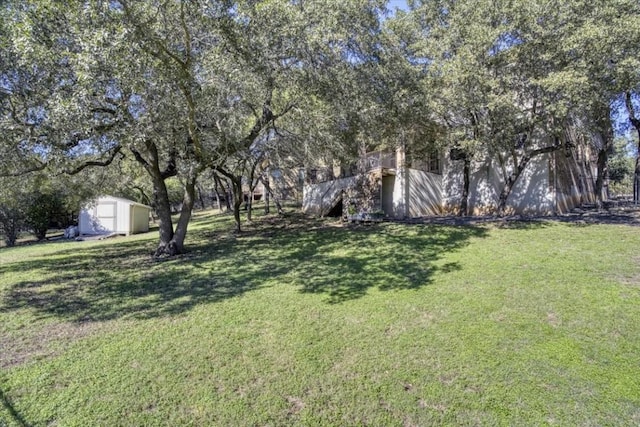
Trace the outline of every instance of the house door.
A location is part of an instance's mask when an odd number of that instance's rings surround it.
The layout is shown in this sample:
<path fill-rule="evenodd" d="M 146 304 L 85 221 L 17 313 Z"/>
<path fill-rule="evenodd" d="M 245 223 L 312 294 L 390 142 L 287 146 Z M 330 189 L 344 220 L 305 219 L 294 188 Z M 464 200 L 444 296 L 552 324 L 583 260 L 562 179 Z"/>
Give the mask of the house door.
<path fill-rule="evenodd" d="M 381 201 L 382 209 L 386 216 L 392 217 L 394 216 L 393 207 L 393 194 L 395 182 L 395 175 L 382 176 L 382 182 Z"/>
<path fill-rule="evenodd" d="M 116 230 L 117 221 L 116 212 L 116 202 L 102 202 L 96 206 L 96 210 L 97 228 L 100 229 L 96 231 L 107 232 L 112 232 Z"/>

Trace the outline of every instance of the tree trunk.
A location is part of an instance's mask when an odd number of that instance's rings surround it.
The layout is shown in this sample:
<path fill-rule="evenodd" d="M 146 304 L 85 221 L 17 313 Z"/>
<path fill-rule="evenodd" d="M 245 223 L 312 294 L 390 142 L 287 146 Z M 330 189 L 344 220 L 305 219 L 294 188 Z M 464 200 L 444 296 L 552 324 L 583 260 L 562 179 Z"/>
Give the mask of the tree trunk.
<path fill-rule="evenodd" d="M 603 205 L 603 194 L 604 184 L 608 171 L 608 156 L 610 147 L 610 143 L 605 142 L 604 146 L 598 151 L 597 168 L 597 176 L 595 185 L 596 201 L 597 208 L 601 209 Z"/>
<path fill-rule="evenodd" d="M 497 209 L 497 213 L 500 217 L 504 216 L 506 210 L 506 206 L 508 198 L 512 190 L 514 185 L 521 173 L 518 169 L 517 171 L 509 175 L 505 184 L 499 196 L 499 201 Z"/>
<path fill-rule="evenodd" d="M 222 212 L 222 210 L 220 194 L 219 194 L 217 186 L 216 186 L 215 190 L 216 204 L 217 207 L 220 212 Z"/>
<path fill-rule="evenodd" d="M 637 205 L 640 198 L 640 155 L 637 155 L 636 158 L 634 176 L 633 198 L 633 202 Z M 637 150 L 640 152 L 640 142 Z"/>
<path fill-rule="evenodd" d="M 269 184 L 269 180 L 267 176 L 266 180 L 261 178 L 263 185 L 265 189 L 265 195 L 271 199 L 273 199 L 274 203 L 276 206 L 277 211 L 279 215 L 282 215 L 284 211 L 283 212 L 282 206 L 279 199 L 275 194 Z M 265 213 L 269 213 L 267 212 L 265 211 Z"/>
<path fill-rule="evenodd" d="M 247 214 L 247 222 L 251 222 L 252 221 L 252 217 L 253 197 L 253 191 L 250 189 L 246 204 Z"/>
<path fill-rule="evenodd" d="M 608 175 L 608 158 L 613 146 L 613 142 L 614 138 L 613 133 L 613 127 L 611 122 L 609 106 L 607 105 L 602 106 L 601 113 L 598 118 L 597 123 L 602 140 L 602 145 L 598 152 L 597 168 L 598 168 L 595 188 L 596 196 L 596 204 L 599 210 L 602 208 L 604 199 L 608 197 L 608 194 L 604 195 L 604 188 Z"/>
<path fill-rule="evenodd" d="M 3 231 L 5 243 L 7 247 L 11 247 L 15 246 L 20 230 L 21 226 L 20 213 L 9 208 L 5 208 L 0 216 L 0 220 L 2 224 Z"/>
<path fill-rule="evenodd" d="M 470 183 L 470 163 L 469 156 L 465 154 L 464 156 L 463 177 L 463 190 L 461 199 L 459 215 L 461 216 L 465 216 L 469 215 L 468 207 L 468 203 Z"/>
<path fill-rule="evenodd" d="M 165 256 L 174 256 L 178 254 L 184 253 L 184 241 L 186 237 L 188 225 L 190 220 L 195 201 L 195 187 L 196 177 L 194 176 L 189 178 L 185 186 L 185 190 L 183 198 L 182 206 L 175 232 L 172 239 L 166 243 L 161 241 L 156 251 L 155 255 L 156 257 Z"/>
<path fill-rule="evenodd" d="M 635 129 L 638 134 L 638 143 L 635 162 L 634 176 L 633 195 L 633 200 L 634 204 L 638 204 L 640 200 L 640 119 L 636 117 L 635 110 L 632 100 L 632 95 L 630 91 L 625 92 L 625 102 L 630 121 L 632 125 Z"/>
<path fill-rule="evenodd" d="M 171 214 L 171 206 L 165 180 L 156 164 L 151 166 L 148 170 L 151 176 L 153 184 L 153 202 L 155 211 L 158 218 L 159 234 L 159 243 L 158 248 L 167 246 L 174 236 L 174 233 Z"/>
<path fill-rule="evenodd" d="M 159 242 L 154 256 L 172 256 L 184 252 L 184 240 L 194 201 L 196 174 L 189 178 L 186 186 L 181 213 L 177 230 L 174 232 L 171 214 L 171 205 L 165 181 L 168 177 L 176 176 L 175 159 L 171 156 L 164 170 L 160 170 L 160 159 L 157 147 L 153 141 L 147 139 L 145 143 L 148 157 L 144 158 L 142 154 L 135 149 L 131 148 L 136 160 L 140 163 L 151 177 L 153 185 L 153 206 L 159 221 Z"/>
<path fill-rule="evenodd" d="M 228 209 L 228 195 L 220 178 L 217 174 L 214 173 L 213 178 L 214 176 L 214 181 L 215 185 L 214 189 L 216 196 L 216 200 L 219 211 L 222 212 L 223 210 L 221 203 L 221 196 L 220 192 L 223 191 L 225 192 L 225 202 Z"/>
<path fill-rule="evenodd" d="M 498 216 L 503 216 L 506 211 L 507 200 L 516 182 L 526 168 L 531 159 L 539 155 L 546 153 L 550 153 L 558 150 L 561 146 L 558 142 L 556 144 L 527 152 L 524 153 L 519 162 L 516 156 L 514 154 L 514 161 L 515 163 L 513 172 L 507 176 L 502 190 L 499 196 L 497 212 Z"/>
<path fill-rule="evenodd" d="M 230 181 L 228 181 L 227 184 L 225 200 L 226 207 L 227 211 L 231 211 L 232 209 L 232 204 L 231 204 L 234 197 L 235 191 L 234 193 L 232 185 Z"/>
<path fill-rule="evenodd" d="M 233 210 L 234 218 L 236 226 L 236 232 L 241 234 L 241 223 L 240 212 L 243 201 L 242 182 L 242 176 L 235 176 L 232 178 L 230 178 L 233 188 Z"/>
<path fill-rule="evenodd" d="M 263 176 L 259 177 L 259 182 L 262 182 L 263 186 L 263 192 L 262 190 L 265 207 L 264 210 L 265 215 L 268 215 L 270 212 L 270 195 L 268 190 L 267 189 L 267 185 L 265 184 L 265 180 Z M 269 170 L 267 169 L 265 174 L 267 178 L 266 179 L 267 183 L 269 180 Z"/>
<path fill-rule="evenodd" d="M 638 204 L 640 201 L 640 120 L 634 120 L 634 126 L 638 134 L 638 142 L 635 162 L 634 177 L 634 191 L 633 200 L 634 204 Z"/>
<path fill-rule="evenodd" d="M 201 208 L 201 209 L 205 209 L 206 208 L 204 199 L 202 194 L 202 190 L 201 186 L 197 185 L 196 187 L 198 198 Z"/>

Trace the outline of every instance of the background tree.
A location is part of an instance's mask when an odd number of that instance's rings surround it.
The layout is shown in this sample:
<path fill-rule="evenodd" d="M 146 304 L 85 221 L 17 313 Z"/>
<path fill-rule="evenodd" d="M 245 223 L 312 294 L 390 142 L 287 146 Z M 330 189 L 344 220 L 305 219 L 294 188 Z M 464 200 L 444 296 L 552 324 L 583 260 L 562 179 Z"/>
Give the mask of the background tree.
<path fill-rule="evenodd" d="M 574 142 L 567 137 L 578 132 L 589 136 L 599 154 L 597 192 L 601 197 L 607 162 L 607 154 L 612 142 L 613 132 L 610 118 L 612 102 L 619 94 L 623 74 L 630 83 L 629 70 L 637 70 L 633 53 L 637 42 L 638 3 L 630 1 L 601 2 L 569 1 L 552 8 L 544 1 L 509 1 L 487 2 L 447 1 L 410 1 L 411 12 L 398 14 L 399 27 L 407 27 L 412 54 L 419 60 L 415 63 L 426 70 L 422 93 L 431 97 L 431 110 L 447 132 L 444 138 L 456 152 L 456 158 L 467 159 L 476 152 L 487 153 L 501 165 L 504 184 L 497 201 L 499 210 L 503 210 L 512 188 L 532 158 L 564 147 L 569 149 Z M 462 206 L 464 212 L 469 177 L 465 174 Z M 631 38 L 621 34 L 629 31 L 631 26 Z M 469 169 L 465 159 L 465 170 Z"/>
<path fill-rule="evenodd" d="M 38 167 L 55 167 L 70 173 L 77 173 L 89 166 L 105 166 L 120 161 L 123 156 L 133 159 L 147 172 L 153 184 L 153 202 L 159 217 L 160 239 L 156 255 L 182 253 L 188 223 L 194 203 L 197 177 L 207 168 L 224 167 L 226 161 L 236 153 L 245 150 L 293 110 L 304 111 L 307 100 L 326 94 L 326 81 L 320 81 L 323 71 L 349 62 L 354 28 L 362 35 L 372 23 L 377 25 L 378 9 L 384 2 L 351 1 L 338 3 L 333 7 L 280 0 L 265 2 L 240 1 L 208 2 L 122 2 L 80 2 L 63 5 L 56 1 L 8 2 L 4 10 L 9 16 L 6 27 L 11 51 L 19 58 L 14 68 L 20 70 L 47 70 L 46 84 L 32 83 L 42 91 L 40 110 L 25 106 L 26 114 L 35 111 L 41 140 L 29 139 L 23 154 Z M 180 216 L 174 230 L 165 180 L 175 176 L 182 183 L 184 192 Z M 21 145 L 14 136 L 3 146 L 13 149 Z M 20 91 L 15 89 L 10 96 L 17 99 Z"/>
<path fill-rule="evenodd" d="M 574 107 L 582 112 L 581 116 L 587 118 L 585 124 L 596 137 L 591 139 L 598 153 L 598 174 L 596 182 L 596 194 L 600 204 L 603 196 L 603 186 L 608 172 L 608 156 L 614 144 L 614 131 L 611 117 L 619 114 L 619 102 L 628 93 L 633 94 L 638 87 L 640 74 L 639 50 L 640 42 L 640 4 L 634 0 L 595 1 L 573 0 L 563 5 L 556 13 L 562 16 L 565 24 L 558 27 L 559 54 L 565 65 L 551 72 L 548 84 L 560 88 L 566 99 L 571 100 Z M 633 111 L 629 111 L 630 117 L 634 117 Z"/>
<path fill-rule="evenodd" d="M 53 222 L 58 228 L 66 217 L 62 196 L 58 193 L 39 190 L 29 192 L 23 203 L 25 204 L 25 222 L 38 240 L 44 240 L 49 229 Z"/>
<path fill-rule="evenodd" d="M 20 184 L 18 180 L 14 178 L 0 177 L 0 230 L 4 238 L 5 244 L 10 247 L 15 245 L 21 231 L 25 228 L 26 220 L 25 206 L 23 203 L 23 196 Z"/>
<path fill-rule="evenodd" d="M 619 137 L 614 140 L 612 151 L 609 156 L 609 161 L 608 163 L 610 186 L 612 193 L 617 196 L 627 196 L 634 193 L 635 187 L 635 165 L 637 156 L 635 151 L 637 147 L 637 142 L 623 137 Z"/>
<path fill-rule="evenodd" d="M 636 112 L 638 110 L 637 103 L 638 103 L 637 96 L 637 90 L 629 89 L 625 91 L 624 97 L 625 105 L 629 120 L 629 122 L 636 132 L 637 138 L 640 138 L 640 118 Z M 632 192 L 633 196 L 633 201 L 637 204 L 640 200 L 640 153 L 640 141 L 634 150 L 636 155 L 634 166 L 633 183 L 633 188 Z"/>

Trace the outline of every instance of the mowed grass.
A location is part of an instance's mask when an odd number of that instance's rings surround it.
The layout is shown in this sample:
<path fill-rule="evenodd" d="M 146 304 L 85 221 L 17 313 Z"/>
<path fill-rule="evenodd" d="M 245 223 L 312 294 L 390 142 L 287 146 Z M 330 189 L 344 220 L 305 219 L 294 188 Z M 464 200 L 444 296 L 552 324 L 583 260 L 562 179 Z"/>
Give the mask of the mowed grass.
<path fill-rule="evenodd" d="M 0 425 L 34 426 L 267 425 L 639 425 L 640 416 L 640 227 L 546 223 L 514 223 L 465 227 L 387 224 L 347 227 L 328 221 L 304 220 L 296 216 L 261 219 L 241 236 L 232 235 L 230 217 L 200 212 L 193 223 L 187 243 L 191 252 L 177 259 L 154 261 L 150 256 L 156 243 L 156 233 L 96 242 L 50 243 L 0 250 Z"/>

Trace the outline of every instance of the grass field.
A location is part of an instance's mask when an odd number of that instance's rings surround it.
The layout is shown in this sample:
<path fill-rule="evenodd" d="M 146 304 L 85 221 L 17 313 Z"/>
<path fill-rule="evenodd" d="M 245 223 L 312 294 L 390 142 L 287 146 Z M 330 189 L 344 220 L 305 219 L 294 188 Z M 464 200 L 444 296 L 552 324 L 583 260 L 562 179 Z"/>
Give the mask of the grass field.
<path fill-rule="evenodd" d="M 230 217 L 199 213 L 186 240 L 191 252 L 177 259 L 152 261 L 156 233 L 94 242 L 55 242 L 0 249 L 0 425 L 18 426 L 277 425 L 519 425 L 640 425 L 640 228 L 622 225 L 588 225 L 541 222 L 464 226 L 382 224 L 347 227 L 328 221 L 303 220 L 296 216 L 261 219 L 239 236 L 232 234 Z"/>

